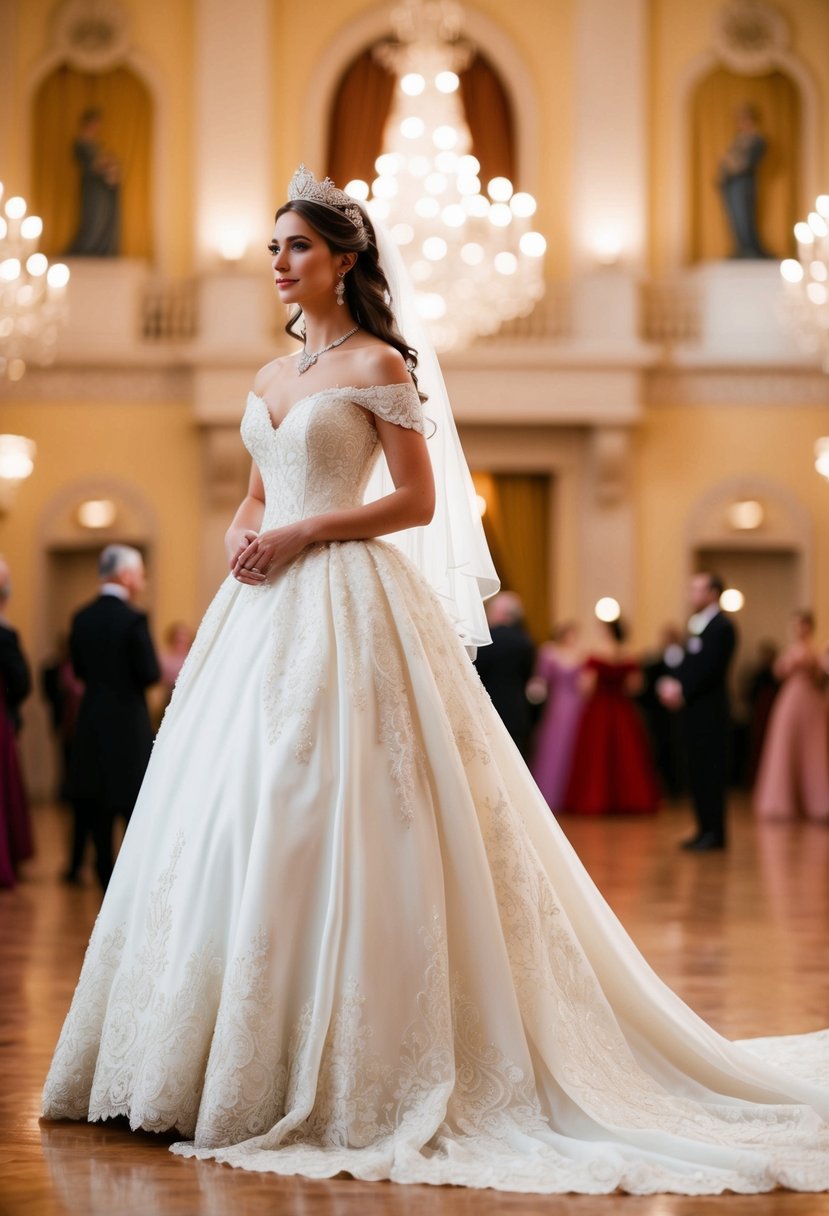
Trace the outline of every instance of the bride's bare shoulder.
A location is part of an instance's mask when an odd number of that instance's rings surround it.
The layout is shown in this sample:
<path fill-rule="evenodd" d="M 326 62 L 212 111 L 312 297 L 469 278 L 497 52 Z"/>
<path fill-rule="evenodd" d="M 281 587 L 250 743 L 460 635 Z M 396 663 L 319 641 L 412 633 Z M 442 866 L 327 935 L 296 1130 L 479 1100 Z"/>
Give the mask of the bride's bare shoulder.
<path fill-rule="evenodd" d="M 292 355 L 283 355 L 272 360 L 261 367 L 254 378 L 253 391 L 259 396 L 264 396 L 269 388 L 285 374 L 294 360 Z"/>
<path fill-rule="evenodd" d="M 369 385 L 387 385 L 411 382 L 411 378 L 403 356 L 394 348 L 379 340 L 354 349 L 354 368 L 362 383 Z"/>

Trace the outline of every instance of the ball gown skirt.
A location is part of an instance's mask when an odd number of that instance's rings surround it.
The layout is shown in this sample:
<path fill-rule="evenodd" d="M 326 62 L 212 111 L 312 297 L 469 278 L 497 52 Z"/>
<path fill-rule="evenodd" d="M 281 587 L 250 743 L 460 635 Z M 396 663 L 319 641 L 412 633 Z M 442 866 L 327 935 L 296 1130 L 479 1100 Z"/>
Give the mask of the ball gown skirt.
<path fill-rule="evenodd" d="M 536 1192 L 759 1192 L 781 1185 L 807 1190 L 829 1189 L 829 1034 L 731 1044 L 692 1013 L 649 969 L 579 863 L 494 711 L 438 597 L 392 543 L 380 540 L 314 545 L 260 588 L 226 580 L 205 617 L 165 718 L 46 1082 L 42 1112 L 52 1119 L 128 1118 L 133 1128 L 178 1129 L 183 1139 L 172 1151 L 260 1171 L 328 1178 L 344 1170 L 355 1177 Z M 261 399 L 250 395 L 242 433 L 263 474 L 268 502 L 264 526 L 360 501 L 378 446 L 370 411 L 406 427 L 421 428 L 420 407 L 411 386 L 320 392 L 297 403 L 276 431 Z"/>
<path fill-rule="evenodd" d="M 802 809 L 808 819 L 826 822 L 829 818 L 829 705 L 824 691 L 816 684 L 811 672 L 801 670 L 794 672 L 785 680 L 772 705 L 755 786 L 754 801 L 757 816 L 762 819 L 794 820 Z"/>
<path fill-rule="evenodd" d="M 630 662 L 612 663 L 593 656 L 586 662 L 586 670 L 596 672 L 596 686 L 584 709 L 576 739 L 564 803 L 566 811 L 586 815 L 625 813 L 653 813 L 659 808 L 660 792 L 645 727 L 637 707 L 625 690 L 626 683 L 639 669 L 637 664 Z"/>

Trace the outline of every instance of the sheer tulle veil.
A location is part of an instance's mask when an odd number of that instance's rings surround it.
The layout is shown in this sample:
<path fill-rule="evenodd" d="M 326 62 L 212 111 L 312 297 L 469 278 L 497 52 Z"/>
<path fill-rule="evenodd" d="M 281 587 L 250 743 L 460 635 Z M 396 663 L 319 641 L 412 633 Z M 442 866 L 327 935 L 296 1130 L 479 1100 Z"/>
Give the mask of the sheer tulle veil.
<path fill-rule="evenodd" d="M 379 259 L 389 285 L 391 304 L 400 333 L 418 353 L 417 373 L 419 386 L 428 399 L 423 408 L 432 425 L 427 425 L 427 444 L 432 460 L 436 493 L 435 515 L 429 525 L 392 534 L 384 538 L 398 547 L 419 569 L 437 593 L 469 652 L 491 640 L 482 602 L 497 592 L 499 584 L 486 541 L 471 476 L 458 436 L 442 372 L 428 331 L 418 312 L 414 288 L 402 258 L 390 233 L 374 220 Z M 386 461 L 380 456 L 366 492 L 366 502 L 381 497 L 394 489 Z"/>

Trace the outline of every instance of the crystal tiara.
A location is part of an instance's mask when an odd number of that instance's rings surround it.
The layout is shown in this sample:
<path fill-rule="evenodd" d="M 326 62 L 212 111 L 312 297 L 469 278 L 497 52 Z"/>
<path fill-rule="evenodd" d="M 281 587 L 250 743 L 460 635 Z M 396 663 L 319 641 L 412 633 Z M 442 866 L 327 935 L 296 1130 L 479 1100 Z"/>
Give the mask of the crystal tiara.
<path fill-rule="evenodd" d="M 353 198 L 335 186 L 329 177 L 318 183 L 312 173 L 301 164 L 289 182 L 288 197 L 291 201 L 303 200 L 319 204 L 333 209 L 344 215 L 361 231 L 364 227 L 362 211 Z"/>

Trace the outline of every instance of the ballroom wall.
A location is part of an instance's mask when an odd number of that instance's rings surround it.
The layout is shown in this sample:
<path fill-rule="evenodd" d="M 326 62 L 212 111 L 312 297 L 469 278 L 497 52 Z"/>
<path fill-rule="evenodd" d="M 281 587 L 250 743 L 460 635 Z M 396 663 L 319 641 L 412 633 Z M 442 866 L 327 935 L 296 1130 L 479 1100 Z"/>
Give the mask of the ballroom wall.
<path fill-rule="evenodd" d="M 721 0 L 465 0 L 465 28 L 501 72 L 518 121 L 519 186 L 539 197 L 538 226 L 547 236 L 548 311 L 511 334 L 446 358 L 446 371 L 472 462 L 485 469 L 547 473 L 555 486 L 549 566 L 555 616 L 587 616 L 598 593 L 620 594 L 638 645 L 650 645 L 663 622 L 684 616 L 686 579 L 696 543 L 800 546 L 801 590 L 812 600 L 822 634 L 829 636 L 829 486 L 811 467 L 814 440 L 829 431 L 829 380 L 781 329 L 773 266 L 758 278 L 765 311 L 731 342 L 729 299 L 746 298 L 740 269 L 722 263 L 692 271 L 686 267 L 688 102 L 693 82 L 715 62 L 711 28 Z M 130 62 L 152 89 L 157 117 L 154 186 L 155 262 L 149 267 L 126 266 L 110 309 L 126 307 L 131 274 L 167 290 L 192 290 L 198 322 L 193 332 L 149 341 L 134 318 L 124 319 L 117 342 L 84 329 L 76 311 L 55 369 L 33 370 L 19 387 L 0 382 L 0 430 L 26 434 L 38 443 L 37 468 L 0 524 L 0 548 L 13 564 L 16 588 L 11 613 L 36 663 L 48 645 L 38 625 L 44 515 L 71 487 L 104 475 L 131 488 L 155 516 L 152 614 L 159 630 L 174 619 L 196 620 L 223 568 L 219 539 L 244 467 L 235 432 L 254 369 L 279 348 L 277 309 L 266 303 L 267 264 L 263 249 L 273 211 L 298 160 L 322 167 L 329 100 L 350 57 L 388 31 L 388 5 L 366 0 L 322 0 L 307 12 L 284 0 L 121 0 L 132 25 Z M 29 187 L 29 102 L 36 83 L 56 62 L 50 39 L 53 0 L 0 0 L 0 179 L 24 195 Z M 829 190 L 829 4 L 824 0 L 778 0 L 792 36 L 784 55 L 806 97 L 801 215 L 819 189 Z M 636 315 L 644 292 L 666 283 L 678 287 L 662 311 L 689 293 L 701 299 L 701 319 L 686 332 L 645 332 Z M 734 496 L 759 485 L 772 506 L 766 531 L 746 541 L 715 522 L 717 494 Z M 216 221 L 237 207 L 251 247 L 239 263 L 222 263 L 216 244 Z M 608 270 L 596 265 L 595 245 L 605 225 L 623 234 L 619 262 Z"/>

